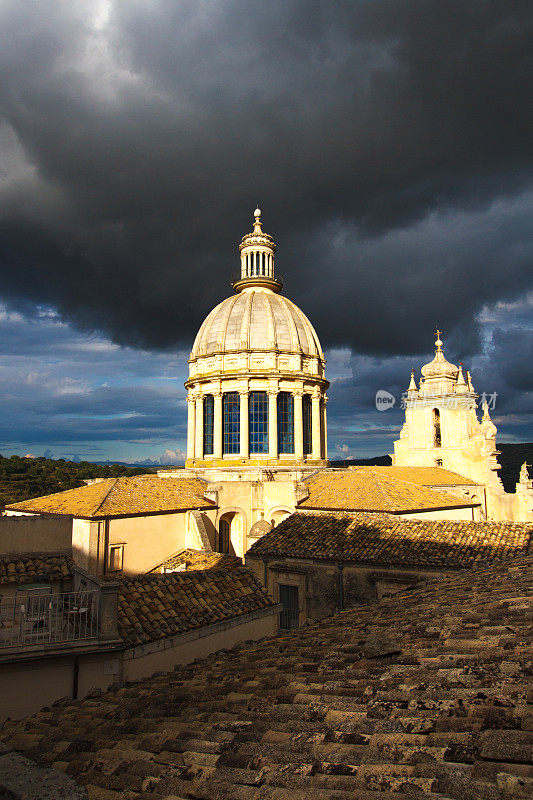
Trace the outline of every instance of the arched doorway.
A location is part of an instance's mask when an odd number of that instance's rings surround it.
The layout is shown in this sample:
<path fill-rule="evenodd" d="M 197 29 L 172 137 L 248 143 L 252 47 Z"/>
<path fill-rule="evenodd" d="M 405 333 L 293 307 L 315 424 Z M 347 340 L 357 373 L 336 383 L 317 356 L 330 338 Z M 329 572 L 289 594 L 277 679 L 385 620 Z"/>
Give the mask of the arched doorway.
<path fill-rule="evenodd" d="M 244 556 L 242 543 L 243 533 L 243 522 L 241 513 L 233 511 L 229 511 L 222 514 L 218 522 L 215 551 L 222 553 L 234 555 L 240 557 Z"/>

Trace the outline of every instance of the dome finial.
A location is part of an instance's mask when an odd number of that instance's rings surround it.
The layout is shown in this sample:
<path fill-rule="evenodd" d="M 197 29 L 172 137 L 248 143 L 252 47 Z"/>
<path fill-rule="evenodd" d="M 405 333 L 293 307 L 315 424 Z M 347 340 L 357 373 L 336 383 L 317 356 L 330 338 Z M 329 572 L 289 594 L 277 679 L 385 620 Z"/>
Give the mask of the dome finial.
<path fill-rule="evenodd" d="M 254 233 L 261 233 L 262 231 L 262 225 L 260 217 L 261 217 L 261 211 L 259 207 L 257 206 L 254 212 Z"/>
<path fill-rule="evenodd" d="M 436 348 L 439 353 L 441 351 L 443 342 L 440 338 L 441 334 L 441 331 L 437 328 L 435 332 L 435 335 L 437 338 L 435 342 Z"/>

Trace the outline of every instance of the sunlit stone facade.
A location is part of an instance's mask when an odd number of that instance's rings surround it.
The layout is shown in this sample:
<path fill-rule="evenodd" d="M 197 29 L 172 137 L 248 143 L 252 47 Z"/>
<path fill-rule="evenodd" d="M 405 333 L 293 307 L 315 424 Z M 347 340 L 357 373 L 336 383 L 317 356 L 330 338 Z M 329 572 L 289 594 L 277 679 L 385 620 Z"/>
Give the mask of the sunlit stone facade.
<path fill-rule="evenodd" d="M 325 377 L 325 359 L 317 336 L 311 323 L 297 306 L 281 294 L 282 280 L 274 271 L 276 246 L 271 236 L 263 232 L 259 209 L 255 210 L 254 231 L 244 236 L 239 247 L 241 264 L 240 275 L 232 285 L 236 293 L 216 306 L 206 318 L 197 335 L 189 361 L 188 397 L 187 467 L 286 466 L 318 466 L 327 464 L 326 391 L 329 385 Z"/>
<path fill-rule="evenodd" d="M 470 373 L 463 374 L 463 369 L 447 361 L 442 350 L 442 341 L 437 330 L 435 358 L 421 369 L 422 376 L 418 388 L 413 373 L 405 398 L 405 422 L 400 432 L 400 438 L 394 442 L 393 465 L 398 466 L 439 466 L 477 482 L 477 489 L 469 495 L 480 502 L 483 513 L 488 519 L 498 520 L 528 521 L 533 519 L 533 487 L 524 464 L 514 493 L 506 493 L 497 471 L 500 467 L 496 440 L 497 428 L 491 420 L 487 403 L 483 403 L 483 413 L 480 421 L 477 415 L 477 398 Z"/>

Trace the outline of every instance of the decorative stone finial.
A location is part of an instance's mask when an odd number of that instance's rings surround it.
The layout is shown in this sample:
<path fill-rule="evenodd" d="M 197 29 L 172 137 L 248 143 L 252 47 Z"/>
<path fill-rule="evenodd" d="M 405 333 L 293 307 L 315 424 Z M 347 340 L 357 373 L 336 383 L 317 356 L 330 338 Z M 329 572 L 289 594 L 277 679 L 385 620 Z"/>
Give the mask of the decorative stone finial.
<path fill-rule="evenodd" d="M 519 484 L 530 486 L 531 484 L 531 480 L 529 476 L 528 466 L 526 462 L 524 462 L 521 468 L 519 478 Z"/>
<path fill-rule="evenodd" d="M 458 372 L 456 384 L 455 388 L 456 392 L 463 393 L 468 393 L 468 387 L 463 374 L 462 367 L 462 363 L 460 363 Z"/>
<path fill-rule="evenodd" d="M 254 233 L 262 233 L 262 225 L 260 217 L 261 217 L 261 211 L 259 207 L 256 207 L 255 211 L 254 212 Z"/>
<path fill-rule="evenodd" d="M 417 393 L 418 391 L 414 375 L 414 369 L 412 369 L 411 372 L 411 376 L 410 383 L 408 388 L 408 392 L 409 394 L 413 393 Z"/>

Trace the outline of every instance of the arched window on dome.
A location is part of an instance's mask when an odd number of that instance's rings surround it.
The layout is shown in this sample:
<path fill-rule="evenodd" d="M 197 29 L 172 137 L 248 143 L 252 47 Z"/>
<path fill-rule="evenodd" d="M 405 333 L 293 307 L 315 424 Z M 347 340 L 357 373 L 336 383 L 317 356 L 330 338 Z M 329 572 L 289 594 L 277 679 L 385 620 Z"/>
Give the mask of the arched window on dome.
<path fill-rule="evenodd" d="M 310 455 L 312 452 L 312 402 L 310 394 L 304 394 L 302 400 L 303 424 L 303 451 L 304 455 Z"/>
<path fill-rule="evenodd" d="M 277 420 L 278 452 L 281 454 L 290 454 L 294 453 L 294 399 L 292 394 L 288 392 L 280 392 L 277 396 Z"/>
<path fill-rule="evenodd" d="M 203 449 L 204 455 L 212 455 L 213 453 L 214 416 L 214 399 L 213 395 L 206 395 L 203 399 Z"/>
<path fill-rule="evenodd" d="M 441 430 L 440 413 L 439 409 L 434 408 L 433 411 L 433 425 L 434 443 L 434 447 L 441 447 L 442 443 Z"/>
<path fill-rule="evenodd" d="M 250 392 L 249 397 L 249 442 L 250 454 L 267 454 L 269 449 L 268 434 L 268 396 L 266 392 Z"/>
<path fill-rule="evenodd" d="M 223 400 L 223 454 L 239 454 L 240 450 L 240 398 L 237 392 L 224 393 Z"/>

